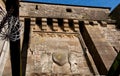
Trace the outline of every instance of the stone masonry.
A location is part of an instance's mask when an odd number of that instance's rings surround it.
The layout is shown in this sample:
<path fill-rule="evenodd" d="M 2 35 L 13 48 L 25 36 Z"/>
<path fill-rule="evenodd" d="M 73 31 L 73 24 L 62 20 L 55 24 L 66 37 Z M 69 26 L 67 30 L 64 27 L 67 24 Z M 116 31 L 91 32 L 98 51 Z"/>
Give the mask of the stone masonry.
<path fill-rule="evenodd" d="M 119 35 L 120 30 L 116 28 L 115 22 L 111 20 L 108 16 L 110 12 L 109 8 L 86 7 L 80 6 L 73 6 L 65 5 L 51 4 L 37 3 L 24 1 L 20 1 L 20 21 L 21 23 L 24 27 L 24 33 L 21 37 L 21 54 L 22 60 L 21 58 L 22 66 L 22 75 L 25 76 L 87 76 L 102 75 L 106 75 L 110 68 L 116 56 L 120 49 L 120 33 Z M 3 75 L 4 76 L 10 76 L 11 72 L 10 68 L 10 64 L 6 64 L 4 68 Z"/>
<path fill-rule="evenodd" d="M 25 75 L 28 76 L 32 75 L 32 76 L 37 74 L 40 75 L 44 74 L 48 75 L 50 74 L 51 76 L 56 74 L 67 75 L 93 75 L 94 73 L 89 66 L 87 61 L 86 60 L 85 54 L 85 50 L 83 50 L 82 45 L 80 42 L 79 33 L 79 27 L 78 20 L 74 20 L 72 21 L 76 24 L 71 26 L 75 28 L 70 29 L 69 24 L 68 18 L 63 20 L 63 24 L 64 25 L 59 26 L 57 20 L 58 19 L 52 19 L 53 21 L 53 27 L 51 24 L 51 26 L 46 22 L 50 19 L 45 18 L 41 18 L 42 22 L 42 26 L 35 23 L 35 19 L 33 18 L 31 18 L 30 27 L 31 28 L 29 38 L 30 38 L 29 43 L 28 49 L 26 50 L 27 52 L 28 53 L 26 57 L 27 57 L 26 70 L 26 71 Z M 26 46 L 23 46 L 24 49 Z M 61 26 L 62 26 L 64 27 L 62 28 Z M 27 17 L 25 20 L 26 21 Z M 23 54 L 24 56 L 24 53 Z M 97 74 L 97 71 L 96 72 Z"/>
<path fill-rule="evenodd" d="M 114 41 L 118 43 L 118 44 L 113 45 L 112 41 L 109 40 L 111 39 L 107 37 L 112 37 L 105 34 L 111 34 L 111 32 L 109 33 L 105 32 L 111 27 L 112 27 L 110 21 L 111 22 L 108 16 L 109 12 L 109 8 L 100 8 L 71 6 L 60 5 L 46 4 L 39 3 L 25 2 L 21 2 L 20 5 L 20 18 L 21 22 L 25 27 L 24 32 L 25 36 L 21 38 L 24 40 L 20 42 L 27 45 L 25 47 L 25 45 L 21 48 L 27 48 L 26 50 L 22 50 L 23 51 L 22 53 L 24 66 L 26 66 L 26 68 L 24 68 L 24 75 L 29 76 L 40 75 L 51 76 L 58 75 L 56 76 L 63 75 L 61 76 L 68 75 L 79 75 L 77 76 L 84 75 L 91 75 L 89 76 L 96 75 L 106 75 L 115 58 L 117 54 L 116 50 L 115 49 L 119 50 L 119 42 L 119 38 Z M 115 33 L 119 32 L 116 28 L 112 28 L 117 31 Z M 29 41 L 25 42 L 26 38 Z M 117 34 L 113 36 L 116 37 Z M 25 51 L 26 51 L 27 54 L 25 54 Z M 114 27 L 114 23 L 112 23 L 113 25 Z"/>

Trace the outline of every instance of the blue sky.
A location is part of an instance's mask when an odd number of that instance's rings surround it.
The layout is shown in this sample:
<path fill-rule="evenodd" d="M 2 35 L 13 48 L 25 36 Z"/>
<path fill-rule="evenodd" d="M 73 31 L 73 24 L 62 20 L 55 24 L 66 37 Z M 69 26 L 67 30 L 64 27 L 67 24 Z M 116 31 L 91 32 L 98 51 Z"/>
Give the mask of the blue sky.
<path fill-rule="evenodd" d="M 110 7 L 112 11 L 119 3 L 120 5 L 120 0 L 23 0 L 25 1 L 29 1 L 42 2 L 51 3 L 64 4 L 78 5 L 91 6 L 105 7 Z"/>

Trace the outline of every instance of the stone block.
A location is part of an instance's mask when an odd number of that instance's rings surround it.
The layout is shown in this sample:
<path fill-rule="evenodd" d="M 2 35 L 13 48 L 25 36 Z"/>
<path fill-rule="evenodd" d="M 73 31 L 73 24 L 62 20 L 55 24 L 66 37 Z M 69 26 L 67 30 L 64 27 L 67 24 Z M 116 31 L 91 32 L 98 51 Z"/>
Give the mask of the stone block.
<path fill-rule="evenodd" d="M 53 23 L 53 29 L 56 31 L 58 31 L 59 27 L 58 28 L 58 23 Z"/>
<path fill-rule="evenodd" d="M 47 22 L 42 22 L 42 25 L 47 25 Z"/>
<path fill-rule="evenodd" d="M 55 30 L 53 31 L 58 31 L 58 28 L 56 27 L 52 28 Z"/>
<path fill-rule="evenodd" d="M 20 22 L 24 22 L 24 17 L 21 17 L 19 18 Z"/>
<path fill-rule="evenodd" d="M 63 19 L 63 21 L 64 23 L 68 23 L 68 19 Z"/>
<path fill-rule="evenodd" d="M 74 24 L 78 24 L 79 22 L 79 20 L 73 20 Z"/>
<path fill-rule="evenodd" d="M 79 28 L 79 24 L 74 24 L 74 26 L 75 28 Z"/>
<path fill-rule="evenodd" d="M 35 18 L 30 18 L 31 22 L 29 23 L 32 25 L 36 24 L 35 21 L 36 21 Z"/>
<path fill-rule="evenodd" d="M 93 23 L 93 25 L 98 25 L 98 22 L 96 21 L 92 21 Z"/>
<path fill-rule="evenodd" d="M 75 31 L 79 31 L 79 24 L 74 24 L 74 27 Z"/>
<path fill-rule="evenodd" d="M 34 18 L 30 18 L 32 22 L 33 20 L 35 23 L 36 19 Z"/>
<path fill-rule="evenodd" d="M 42 29 L 45 30 L 47 30 L 47 25 L 42 25 Z"/>
<path fill-rule="evenodd" d="M 30 23 L 31 25 L 35 25 L 36 23 L 32 21 Z"/>
<path fill-rule="evenodd" d="M 47 18 L 42 18 L 42 20 L 41 18 L 42 22 L 47 22 Z"/>
<path fill-rule="evenodd" d="M 57 19 L 53 19 L 53 24 L 55 22 L 56 23 L 59 21 Z"/>
<path fill-rule="evenodd" d="M 103 21 L 101 21 L 101 26 L 106 27 L 107 27 L 107 22 Z"/>
<path fill-rule="evenodd" d="M 66 22 L 64 25 L 64 28 L 69 28 L 69 26 Z"/>
<path fill-rule="evenodd" d="M 84 21 L 84 23 L 85 25 L 89 25 L 89 21 Z"/>

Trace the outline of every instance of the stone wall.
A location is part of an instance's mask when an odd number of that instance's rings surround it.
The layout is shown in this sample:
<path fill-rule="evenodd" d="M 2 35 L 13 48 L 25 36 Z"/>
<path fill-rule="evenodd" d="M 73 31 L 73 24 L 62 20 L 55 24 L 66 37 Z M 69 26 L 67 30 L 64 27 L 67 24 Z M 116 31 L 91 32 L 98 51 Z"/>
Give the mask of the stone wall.
<path fill-rule="evenodd" d="M 21 22 L 24 24 L 25 28 L 25 29 L 22 48 L 23 48 L 22 53 L 23 72 L 26 76 L 35 75 L 43 75 L 43 74 L 52 76 L 53 75 L 89 75 L 98 74 L 94 67 L 91 66 L 94 66 L 94 62 L 89 58 L 92 56 L 88 56 L 88 59 L 87 57 L 86 50 L 83 50 L 82 44 L 80 42 L 81 39 L 79 39 L 79 21 L 77 20 L 73 20 L 65 19 L 61 20 L 64 22 L 60 25 L 58 24 L 59 20 L 60 19 L 45 18 L 41 18 L 37 19 L 42 21 L 40 23 L 36 21 L 36 19 L 37 18 L 20 18 Z M 73 25 L 69 24 L 73 22 Z"/>
<path fill-rule="evenodd" d="M 92 21 L 94 22 L 84 21 L 85 22 L 81 23 L 82 25 L 80 26 L 82 35 L 83 35 L 83 37 L 88 48 L 90 53 L 91 54 L 94 61 L 98 70 L 101 75 L 106 75 L 112 64 L 114 60 L 117 55 L 117 52 L 114 50 L 113 45 L 110 44 L 110 41 L 107 40 L 104 34 L 107 32 L 101 33 L 104 32 L 100 30 L 106 28 L 102 26 L 102 27 L 98 25 L 100 25 L 98 22 Z M 105 27 L 107 27 L 111 26 L 109 25 L 107 26 Z M 101 24 L 101 26 L 102 25 L 104 24 Z M 102 28 L 99 28 L 100 27 Z"/>
<path fill-rule="evenodd" d="M 37 17 L 41 17 L 56 18 L 66 18 L 73 19 L 88 20 L 106 20 L 108 18 L 109 10 L 108 8 L 95 8 L 85 7 L 73 6 L 61 5 L 45 4 L 36 3 L 24 2 L 20 2 L 20 16 Z"/>
<path fill-rule="evenodd" d="M 21 22 L 24 26 L 24 35 L 21 40 L 22 50 L 22 57 L 23 61 L 22 61 L 24 64 L 23 73 L 29 76 L 30 74 L 33 75 L 44 75 L 42 74 L 49 75 L 47 74 L 52 75 L 52 74 L 57 75 L 62 75 L 67 74 L 71 75 L 78 74 L 78 76 L 81 74 L 86 75 L 98 75 L 98 74 L 102 75 L 106 75 L 115 58 L 117 54 L 116 48 L 118 51 L 119 49 L 119 38 L 115 37 L 120 35 L 116 32 L 119 32 L 116 28 L 110 29 L 108 29 L 112 27 L 111 25 L 115 26 L 115 23 L 110 24 L 106 22 L 108 18 L 109 9 L 105 8 L 93 8 L 87 7 L 69 6 L 61 5 L 45 4 L 25 2 L 20 2 L 20 20 Z M 67 64 L 61 65 L 64 63 L 59 63 L 55 60 L 57 56 L 59 60 L 59 58 L 65 57 L 65 63 L 67 60 Z M 82 42 L 81 44 L 81 40 L 83 40 L 84 45 L 88 46 L 84 48 Z M 66 72 L 61 69 L 66 69 L 64 68 L 67 67 Z M 114 40 L 112 41 L 110 37 L 111 37 L 111 35 Z M 115 30 L 114 35 L 112 30 Z M 83 39 L 78 38 L 81 36 Z M 110 34 L 108 35 L 110 36 L 106 35 L 106 34 Z M 107 31 L 109 30 L 109 33 Z M 88 49 L 87 51 L 85 50 Z M 72 54 L 74 53 L 75 55 Z M 71 63 L 74 62 L 76 63 Z"/>

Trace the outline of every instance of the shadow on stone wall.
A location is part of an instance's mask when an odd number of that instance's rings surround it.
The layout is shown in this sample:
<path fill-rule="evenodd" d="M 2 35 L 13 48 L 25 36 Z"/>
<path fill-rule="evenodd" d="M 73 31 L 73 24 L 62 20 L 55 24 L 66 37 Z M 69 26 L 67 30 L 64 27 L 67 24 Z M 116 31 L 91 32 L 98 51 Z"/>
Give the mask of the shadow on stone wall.
<path fill-rule="evenodd" d="M 101 58 L 100 59 L 100 55 L 99 55 L 97 50 L 93 42 L 91 37 L 90 36 L 90 35 L 87 30 L 85 26 L 87 25 L 83 25 L 85 24 L 83 22 L 81 26 L 81 23 L 79 23 L 80 27 L 80 31 L 82 35 L 84 40 L 89 52 L 90 53 L 97 68 L 100 75 L 106 75 L 107 74 L 107 70 Z M 89 25 L 88 24 L 88 26 L 89 26 Z"/>
<path fill-rule="evenodd" d="M 25 32 L 24 30 L 24 36 L 23 41 L 21 54 L 22 60 L 22 76 L 25 76 L 26 71 L 27 57 L 27 52 L 29 44 L 29 40 L 30 30 L 30 19 L 28 18 L 25 19 L 25 24 L 24 28 Z"/>

